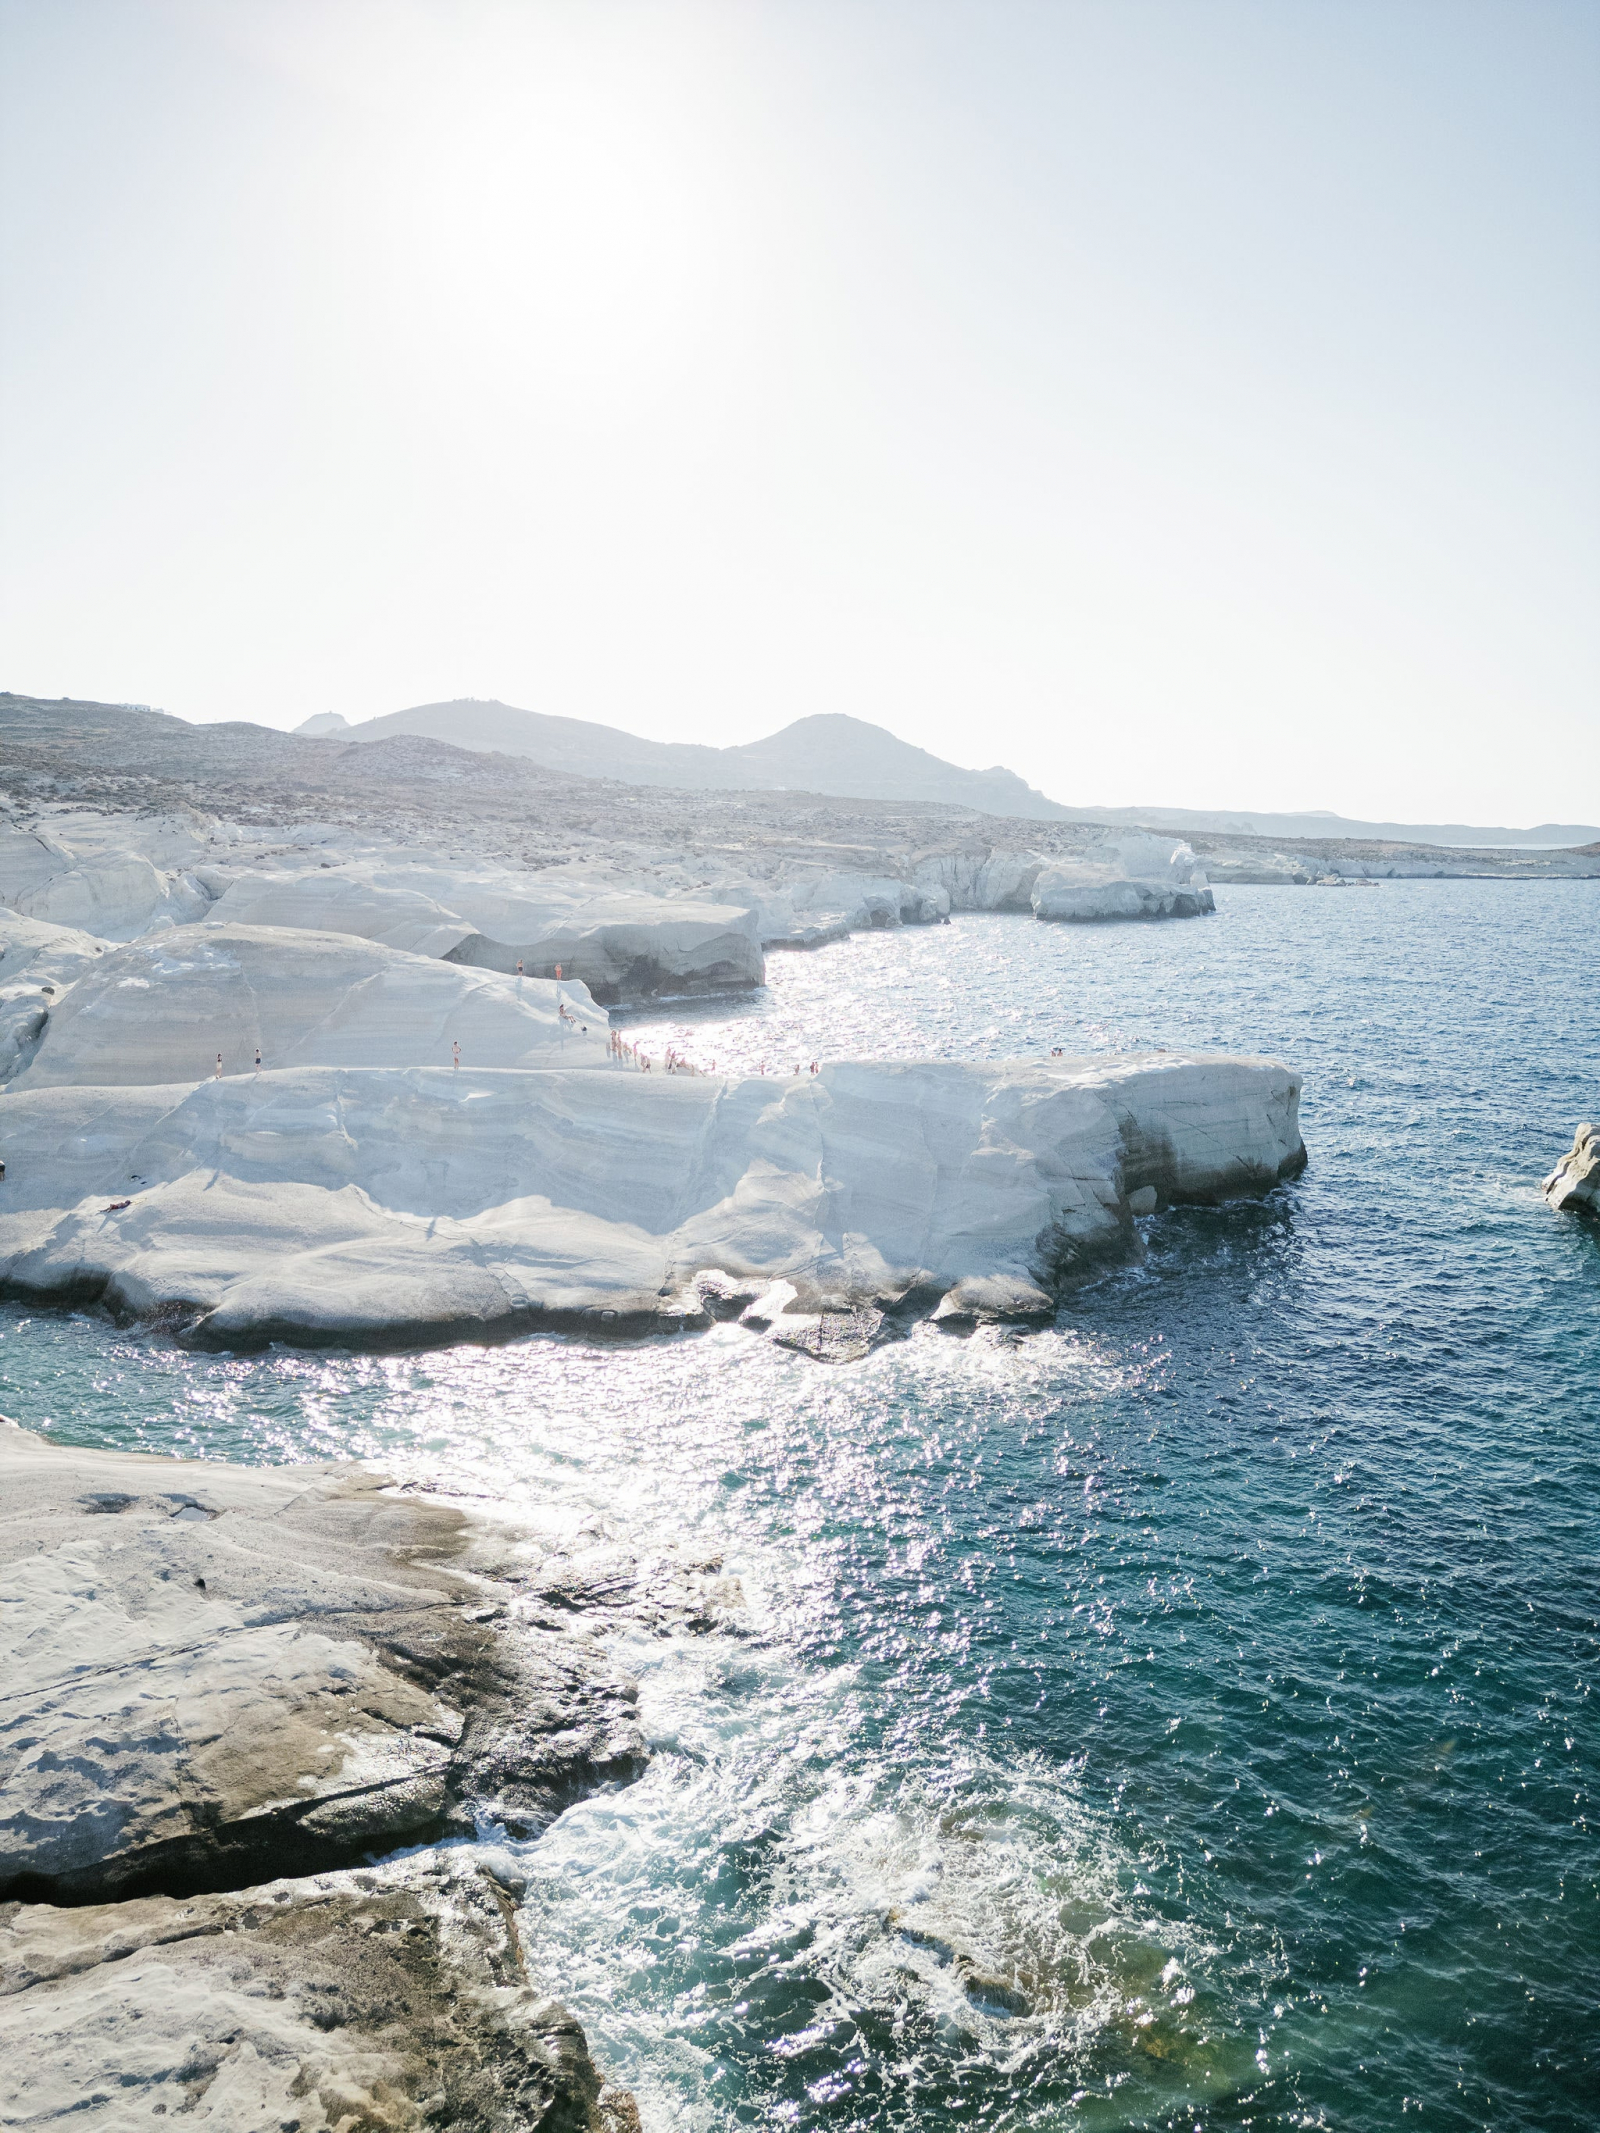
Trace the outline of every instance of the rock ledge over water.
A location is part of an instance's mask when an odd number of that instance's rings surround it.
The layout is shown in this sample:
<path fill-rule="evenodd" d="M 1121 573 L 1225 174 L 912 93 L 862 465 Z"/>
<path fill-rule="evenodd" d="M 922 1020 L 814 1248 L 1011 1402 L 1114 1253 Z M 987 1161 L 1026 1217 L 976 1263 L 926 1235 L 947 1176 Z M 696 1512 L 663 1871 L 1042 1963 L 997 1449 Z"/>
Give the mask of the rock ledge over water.
<path fill-rule="evenodd" d="M 782 1283 L 784 1299 L 761 1318 L 873 1313 L 903 1330 L 957 1291 L 962 1316 L 992 1290 L 1035 1314 L 1084 1271 L 1136 1248 L 1134 1219 L 1155 1207 L 1263 1192 L 1303 1167 L 1298 1077 L 1277 1061 L 1178 1052 L 981 1065 L 933 1060 L 845 1063 L 787 1078 L 643 1077 L 581 1068 L 538 1071 L 303 1067 L 180 1085 L 21 1087 L 5 1101 L 7 1178 L 0 1190 L 0 1286 L 13 1295 L 104 1304 L 126 1318 L 160 1318 L 203 1345 L 427 1342 L 511 1334 L 544 1326 L 613 1334 L 676 1330 L 718 1317 L 704 1277 L 751 1299 Z M 811 1353 L 842 1356 L 838 1342 L 806 1339 Z"/>
<path fill-rule="evenodd" d="M 194 2118 L 216 2133 L 351 2133 L 351 2129 L 475 2129 L 475 2133 L 638 2133 L 639 2116 L 627 2092 L 603 2084 L 578 2023 L 527 1974 L 511 1893 L 470 1851 L 182 1900 L 156 1897 L 69 1909 L 0 1904 L 0 2124 L 116 2132 Z"/>
<path fill-rule="evenodd" d="M 605 2103 L 579 2028 L 524 1972 L 511 1895 L 473 1844 L 369 1870 L 372 1855 L 485 1825 L 534 1836 L 573 1798 L 634 1775 L 645 1758 L 632 1687 L 603 1660 L 581 1590 L 561 1587 L 525 1533 L 441 1499 L 398 1492 L 353 1466 L 254 1469 L 65 1447 L 0 1425 L 0 1605 L 8 1657 L 0 1713 L 0 2122 L 12 2123 L 4 2084 L 30 2080 L 30 2125 L 100 2097 L 108 2110 L 74 2125 L 144 2124 L 158 2088 L 168 2111 L 205 2107 L 219 2127 L 460 2124 L 575 2129 L 628 2125 L 626 2099 Z M 59 2040 L 31 2060 L 26 2039 Z"/>

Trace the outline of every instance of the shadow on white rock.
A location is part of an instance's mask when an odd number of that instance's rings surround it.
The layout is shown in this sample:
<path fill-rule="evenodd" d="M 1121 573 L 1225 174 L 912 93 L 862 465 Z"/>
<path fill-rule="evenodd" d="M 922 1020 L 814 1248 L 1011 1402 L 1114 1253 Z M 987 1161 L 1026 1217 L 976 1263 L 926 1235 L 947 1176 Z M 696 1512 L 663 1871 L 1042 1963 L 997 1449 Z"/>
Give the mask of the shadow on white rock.
<path fill-rule="evenodd" d="M 111 950 L 113 945 L 80 931 L 0 910 L 0 1084 L 21 1073 L 34 1055 L 52 1013 L 77 981 Z"/>
<path fill-rule="evenodd" d="M 442 957 L 472 935 L 472 926 L 418 887 L 377 882 L 366 871 L 320 866 L 315 870 L 290 873 L 249 872 L 230 881 L 207 915 L 215 923 L 347 934 L 421 956 Z"/>
<path fill-rule="evenodd" d="M 525 1833 L 542 1830 L 572 1797 L 635 1773 L 644 1760 L 633 1689 L 604 1663 L 576 1614 L 524 1609 L 520 1596 L 542 1567 L 536 1541 L 448 1501 L 388 1490 L 383 1476 L 352 1465 L 256 1469 L 73 1447 L 0 1423 L 0 1594 L 9 1633 L 6 1693 L 0 1712 L 0 1897 L 71 1903 L 154 1893 L 184 1895 L 359 1862 L 371 1851 L 472 1828 L 480 1816 Z"/>
<path fill-rule="evenodd" d="M 1542 1190 L 1550 1205 L 1558 1211 L 1600 1216 L 1600 1132 L 1592 1123 L 1584 1122 L 1576 1130 L 1573 1147 L 1542 1182 Z"/>
<path fill-rule="evenodd" d="M 421 1342 L 499 1336 L 546 1324 L 621 1334 L 704 1324 L 715 1314 L 695 1287 L 701 1274 L 788 1292 L 770 1318 L 881 1311 L 891 1332 L 958 1292 L 960 1317 L 985 1316 L 982 1282 L 1009 1298 L 1050 1299 L 1089 1268 L 1136 1248 L 1132 1207 L 1263 1192 L 1302 1166 L 1297 1077 L 1277 1062 L 1175 1053 L 1160 1056 L 984 1065 L 937 1062 L 839 1064 L 796 1080 L 643 1077 L 602 1071 L 482 1072 L 301 1069 L 181 1087 L 26 1087 L 6 1101 L 8 1177 L 0 1202 L 0 1280 L 12 1295 L 102 1302 L 125 1316 L 165 1316 L 204 1344 Z"/>
<path fill-rule="evenodd" d="M 632 2095 L 603 2081 L 578 2022 L 530 1973 L 500 1855 L 472 1848 L 181 1901 L 160 1896 L 70 1909 L 28 1904 L 0 1912 L 0 2124 L 111 2133 L 167 2122 L 229 2133 L 295 2128 L 301 2133 L 436 2133 L 445 2128 L 514 2133 L 640 2133 Z"/>
<path fill-rule="evenodd" d="M 360 863 L 278 874 L 252 873 L 232 883 L 210 912 L 216 920 L 343 931 L 473 966 L 511 973 L 521 960 L 528 975 L 553 978 L 557 967 L 605 1004 L 760 985 L 765 974 L 756 915 L 751 908 L 637 891 L 622 893 L 590 883 L 489 869 L 447 868 L 420 860 L 415 865 Z"/>
<path fill-rule="evenodd" d="M 23 830 L 8 826 L 0 831 L 0 902 L 23 917 L 113 940 L 127 940 L 152 929 L 187 923 L 204 914 L 211 900 L 191 873 L 160 867 L 138 850 L 78 851 L 43 829 Z"/>

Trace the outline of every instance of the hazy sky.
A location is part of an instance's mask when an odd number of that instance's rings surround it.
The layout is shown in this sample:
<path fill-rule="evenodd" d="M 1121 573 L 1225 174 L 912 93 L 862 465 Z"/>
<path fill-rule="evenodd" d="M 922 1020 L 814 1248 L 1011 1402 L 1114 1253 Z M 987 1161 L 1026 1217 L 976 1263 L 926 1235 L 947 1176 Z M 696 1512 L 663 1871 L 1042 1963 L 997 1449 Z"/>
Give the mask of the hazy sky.
<path fill-rule="evenodd" d="M 854 712 L 965 764 L 1007 763 L 1063 801 L 1288 807 L 1479 822 L 1600 819 L 1600 134 L 1597 0 L 126 0 L 0 0 L 0 686 L 286 725 L 466 694 L 608 721 L 661 739 L 747 740 L 816 709 Z"/>

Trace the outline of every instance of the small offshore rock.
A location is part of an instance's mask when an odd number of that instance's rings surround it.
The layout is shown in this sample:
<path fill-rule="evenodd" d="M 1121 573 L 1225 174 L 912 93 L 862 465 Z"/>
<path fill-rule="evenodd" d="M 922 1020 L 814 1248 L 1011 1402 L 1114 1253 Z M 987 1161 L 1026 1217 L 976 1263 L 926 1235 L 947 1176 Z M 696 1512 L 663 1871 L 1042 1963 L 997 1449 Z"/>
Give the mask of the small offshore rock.
<path fill-rule="evenodd" d="M 882 1338 L 886 1315 L 875 1307 L 863 1306 L 840 1310 L 827 1310 L 816 1313 L 785 1313 L 776 1318 L 770 1330 L 774 1344 L 802 1353 L 817 1361 L 837 1364 L 859 1360 L 869 1354 Z"/>
<path fill-rule="evenodd" d="M 1591 1121 L 1578 1125 L 1572 1148 L 1542 1182 L 1542 1192 L 1555 1210 L 1600 1215 L 1600 1131 Z"/>

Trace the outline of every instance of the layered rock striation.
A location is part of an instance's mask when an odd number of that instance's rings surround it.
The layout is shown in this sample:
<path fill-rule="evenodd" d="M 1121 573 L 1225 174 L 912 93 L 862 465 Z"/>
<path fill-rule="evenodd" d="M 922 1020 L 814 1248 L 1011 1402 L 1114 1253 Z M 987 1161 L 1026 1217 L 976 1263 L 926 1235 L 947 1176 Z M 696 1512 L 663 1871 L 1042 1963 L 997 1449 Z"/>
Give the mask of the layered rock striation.
<path fill-rule="evenodd" d="M 51 1014 L 71 989 L 110 949 L 110 944 L 78 930 L 0 912 L 0 1083 L 8 1082 L 32 1060 Z"/>
<path fill-rule="evenodd" d="M 353 1467 L 257 1469 L 65 1448 L 8 1425 L 0 1429 L 0 1564 L 9 1656 L 0 1734 L 0 1897 L 71 1902 L 155 1893 L 184 1895 L 358 1863 L 370 1852 L 492 1822 L 535 1833 L 572 1797 L 635 1772 L 643 1757 L 632 1687 L 602 1663 L 590 1641 L 554 1628 L 526 1594 L 536 1586 L 534 1559 L 455 1504 L 389 1493 L 382 1477 Z"/>
<path fill-rule="evenodd" d="M 296 2127 L 298 2133 L 348 2133 L 359 2126 L 408 2133 L 470 2127 L 488 2133 L 640 2133 L 632 2097 L 602 2080 L 580 2026 L 530 1971 L 509 1890 L 492 1867 L 437 1854 L 381 1867 L 177 1900 L 159 1897 L 69 1909 L 17 1904 L 0 1906 L 0 2124 L 121 2132 L 167 2119 L 229 2133 Z"/>
<path fill-rule="evenodd" d="M 424 864 L 420 856 L 411 864 L 359 864 L 272 873 L 249 873 L 230 882 L 208 912 L 222 922 L 337 930 L 476 967 L 553 979 L 558 969 L 605 1004 L 757 986 L 764 975 L 759 927 L 749 905 L 655 894 L 645 887 L 622 892 L 589 882 Z"/>
<path fill-rule="evenodd" d="M 573 1068 L 524 1071 L 299 1068 L 179 1085 L 20 1087 L 5 1100 L 7 1179 L 0 1197 L 0 1283 L 10 1295 L 102 1302 L 123 1315 L 160 1316 L 206 1343 L 440 1340 L 508 1333 L 547 1323 L 640 1332 L 702 1323 L 715 1312 L 698 1278 L 724 1276 L 752 1304 L 763 1287 L 783 1283 L 788 1294 L 766 1319 L 846 1313 L 965 1316 L 1047 1310 L 1065 1282 L 1134 1246 L 1133 1217 L 1158 1205 L 1264 1191 L 1303 1166 L 1296 1075 L 1274 1061 L 1178 1053 L 983 1066 L 943 1062 L 841 1064 L 792 1079 L 646 1076 Z"/>
<path fill-rule="evenodd" d="M 1542 1182 L 1542 1192 L 1555 1210 L 1600 1216 L 1600 1129 L 1585 1121 L 1576 1130 L 1573 1147 Z"/>
<path fill-rule="evenodd" d="M 127 939 L 160 927 L 188 922 L 204 913 L 210 900 L 201 884 L 181 866 L 159 863 L 173 858 L 167 824 L 68 814 L 58 819 L 47 818 L 24 824 L 0 823 L 0 901 L 24 918 L 109 939 Z"/>
<path fill-rule="evenodd" d="M 1030 902 L 1036 917 L 1044 920 L 1090 922 L 1107 920 L 1198 916 L 1215 910 L 1214 898 L 1205 873 L 1190 846 L 1169 838 L 1124 834 L 1080 859 L 1043 866 L 1035 878 Z"/>
<path fill-rule="evenodd" d="M 475 1067 L 603 1066 L 608 1058 L 608 1023 L 584 987 L 465 968 L 344 934 L 259 926 L 209 924 L 170 932 L 101 953 L 89 961 L 38 1030 L 28 1063 L 11 1084 L 13 1090 L 81 1084 L 109 1087 L 195 1080 L 221 1062 L 225 1076 L 252 1071 L 258 1051 L 265 1066 L 452 1067 L 455 1045 Z"/>

